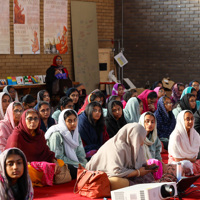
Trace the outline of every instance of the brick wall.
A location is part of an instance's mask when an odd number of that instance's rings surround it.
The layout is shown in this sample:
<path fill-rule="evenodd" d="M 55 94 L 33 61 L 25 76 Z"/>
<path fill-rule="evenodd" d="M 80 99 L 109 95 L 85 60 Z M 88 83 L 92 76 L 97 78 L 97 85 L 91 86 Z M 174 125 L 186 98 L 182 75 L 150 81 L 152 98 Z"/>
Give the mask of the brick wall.
<path fill-rule="evenodd" d="M 199 0 L 124 0 L 124 45 L 125 51 L 124 53 L 130 64 L 124 67 L 124 77 L 128 77 L 139 87 L 144 86 L 146 81 L 154 82 L 168 76 L 173 80 L 177 82 L 180 81 L 186 83 L 193 79 L 197 79 L 200 81 L 199 75 L 200 71 L 200 7 Z M 122 1 L 115 0 L 115 38 L 121 38 L 121 7 Z"/>
<path fill-rule="evenodd" d="M 0 55 L 0 78 L 5 78 L 8 76 L 32 75 L 41 74 L 46 74 L 46 70 L 52 63 L 53 57 L 56 55 L 47 55 L 42 52 L 44 51 L 43 44 L 43 34 L 44 30 L 43 25 L 44 25 L 43 20 L 43 0 L 40 0 L 40 41 L 41 55 L 14 55 L 14 49 L 13 18 L 13 0 L 10 0 L 10 27 L 11 49 L 11 53 L 8 55 Z M 91 2 L 96 2 L 97 8 L 98 32 L 99 44 L 99 48 L 110 48 L 113 46 L 111 42 L 107 41 L 103 42 L 102 40 L 108 40 L 114 38 L 114 0 L 87 0 Z M 63 65 L 67 67 L 71 79 L 74 80 L 74 72 L 73 68 L 72 55 L 71 30 L 71 11 L 70 13 L 71 2 L 72 1 L 68 0 L 68 34 L 69 38 L 68 42 L 69 50 L 68 54 L 62 55 L 63 61 Z M 85 0 L 78 0 L 83 1 Z"/>

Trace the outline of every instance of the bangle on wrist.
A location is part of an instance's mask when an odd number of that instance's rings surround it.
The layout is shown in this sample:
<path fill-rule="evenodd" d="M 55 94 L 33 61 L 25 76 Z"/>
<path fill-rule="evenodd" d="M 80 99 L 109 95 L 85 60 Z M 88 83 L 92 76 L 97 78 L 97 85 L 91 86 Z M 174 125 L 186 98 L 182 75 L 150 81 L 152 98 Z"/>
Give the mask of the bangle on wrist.
<path fill-rule="evenodd" d="M 140 175 L 140 170 L 137 169 L 137 173 L 138 173 L 137 177 L 141 176 Z"/>

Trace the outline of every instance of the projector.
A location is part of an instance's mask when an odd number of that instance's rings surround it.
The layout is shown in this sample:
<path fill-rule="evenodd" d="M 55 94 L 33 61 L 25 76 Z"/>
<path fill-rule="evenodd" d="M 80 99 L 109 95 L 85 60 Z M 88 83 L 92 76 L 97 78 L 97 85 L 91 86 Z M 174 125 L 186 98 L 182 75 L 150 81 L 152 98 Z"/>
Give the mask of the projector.
<path fill-rule="evenodd" d="M 120 189 L 112 191 L 111 192 L 111 199 L 114 200 L 160 200 L 167 199 L 173 197 L 177 195 L 177 190 L 176 183 L 174 182 L 164 182 L 160 183 L 156 183 L 140 184 L 135 185 Z"/>

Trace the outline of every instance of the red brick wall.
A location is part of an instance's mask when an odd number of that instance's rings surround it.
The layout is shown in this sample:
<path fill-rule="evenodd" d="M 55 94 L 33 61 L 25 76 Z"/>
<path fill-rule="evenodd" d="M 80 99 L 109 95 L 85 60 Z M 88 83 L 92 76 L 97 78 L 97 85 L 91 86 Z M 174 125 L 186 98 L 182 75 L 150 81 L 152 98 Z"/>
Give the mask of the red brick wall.
<path fill-rule="evenodd" d="M 40 0 L 40 33 L 41 55 L 14 55 L 14 45 L 13 22 L 13 0 L 10 0 L 10 23 L 11 53 L 8 55 L 0 55 L 0 78 L 5 78 L 8 76 L 32 75 L 41 74 L 45 74 L 47 69 L 52 63 L 54 55 L 47 55 L 42 52 L 44 51 L 43 44 L 43 34 L 44 30 L 43 25 L 43 0 Z M 96 2 L 97 7 L 98 33 L 99 40 L 102 39 L 110 39 L 114 38 L 114 0 L 87 0 L 91 2 Z M 68 0 L 68 34 L 69 38 L 68 43 L 69 47 L 69 51 L 67 55 L 62 55 L 63 61 L 63 65 L 67 67 L 71 79 L 74 80 L 74 76 L 72 57 L 71 29 L 71 11 L 70 13 L 71 2 L 72 1 Z M 99 41 L 99 48 L 110 48 L 113 46 L 111 42 L 105 42 Z"/>
<path fill-rule="evenodd" d="M 124 0 L 124 47 L 125 51 L 124 53 L 129 62 L 127 66 L 124 67 L 124 77 L 129 77 L 137 87 L 141 87 L 145 85 L 145 82 L 149 80 L 152 83 L 163 78 L 169 76 L 173 81 L 187 83 L 191 80 L 196 79 L 200 80 L 199 76 L 200 70 L 200 5 L 198 0 Z M 115 0 L 115 38 L 121 38 L 121 0 Z"/>

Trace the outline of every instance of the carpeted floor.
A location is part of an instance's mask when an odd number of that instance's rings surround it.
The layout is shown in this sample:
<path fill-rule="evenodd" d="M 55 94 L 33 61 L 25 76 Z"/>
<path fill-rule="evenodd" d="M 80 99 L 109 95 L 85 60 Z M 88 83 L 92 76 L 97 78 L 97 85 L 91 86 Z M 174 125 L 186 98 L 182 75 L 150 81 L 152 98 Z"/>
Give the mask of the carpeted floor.
<path fill-rule="evenodd" d="M 43 188 L 35 187 L 34 190 L 34 199 L 41 200 L 88 200 L 88 198 L 84 197 L 82 197 L 78 194 L 74 194 L 73 191 L 75 183 L 75 180 L 74 180 L 69 183 L 59 185 L 55 185 L 51 187 L 41 187 Z M 192 192 L 191 194 L 184 198 L 183 199 L 183 200 L 187 200 L 200 199 L 200 180 L 198 180 L 198 181 L 194 183 L 197 187 L 193 188 L 190 188 L 188 192 L 187 190 L 187 193 Z M 166 163 L 167 163 L 168 155 L 166 154 L 162 154 L 163 161 Z M 171 200 L 174 199 L 173 197 Z M 176 199 L 178 199 L 177 197 Z"/>

